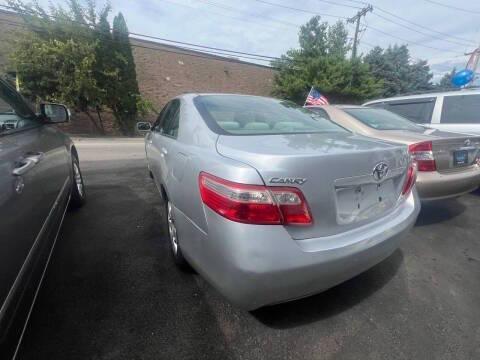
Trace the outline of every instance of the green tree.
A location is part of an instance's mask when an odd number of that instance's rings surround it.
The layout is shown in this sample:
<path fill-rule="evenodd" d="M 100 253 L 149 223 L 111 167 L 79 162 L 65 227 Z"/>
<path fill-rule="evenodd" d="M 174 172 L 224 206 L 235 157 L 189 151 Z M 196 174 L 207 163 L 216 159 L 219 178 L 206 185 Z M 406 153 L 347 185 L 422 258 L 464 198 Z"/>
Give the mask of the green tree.
<path fill-rule="evenodd" d="M 103 133 L 103 128 L 100 118 L 95 119 L 91 112 L 95 108 L 102 105 L 102 91 L 98 86 L 95 75 L 96 65 L 95 51 L 97 43 L 93 33 L 89 27 L 95 26 L 95 19 L 91 14 L 95 12 L 94 3 L 89 1 L 87 9 L 82 9 L 76 0 L 70 0 L 68 12 L 64 7 L 51 5 L 49 12 L 45 11 L 36 3 L 27 3 L 17 0 L 8 2 L 10 6 L 14 7 L 22 16 L 27 25 L 27 30 L 16 33 L 12 39 L 14 50 L 10 57 L 10 66 L 15 69 L 21 85 L 22 93 L 34 101 L 44 100 L 65 102 L 76 111 L 85 113 L 99 133 Z M 107 6 L 101 12 L 107 15 L 110 10 Z"/>
<path fill-rule="evenodd" d="M 383 80 L 383 85 L 381 93 L 381 97 L 388 97 L 403 93 L 428 90 L 433 86 L 431 82 L 432 76 L 430 69 L 426 61 L 420 60 L 412 63 L 407 45 L 395 45 L 389 47 L 385 50 L 377 46 L 368 53 L 364 58 L 364 62 L 369 65 L 372 75 L 378 80 Z"/>
<path fill-rule="evenodd" d="M 122 128 L 122 132 L 129 134 L 133 133 L 137 112 L 137 104 L 140 98 L 140 94 L 136 76 L 136 70 L 132 50 L 130 45 L 127 25 L 121 12 L 114 18 L 112 35 L 113 39 L 113 47 L 115 51 L 115 56 L 113 59 L 115 66 L 118 70 L 116 74 L 115 86 L 110 88 L 113 92 L 109 98 L 111 101 L 109 104 L 119 122 L 119 126 Z"/>
<path fill-rule="evenodd" d="M 151 109 L 150 103 L 142 99 L 139 93 L 132 53 L 128 39 L 128 31 L 122 15 L 115 17 L 114 32 L 110 30 L 108 19 L 111 9 L 108 4 L 98 11 L 94 0 L 68 0 L 65 7 L 51 4 L 47 12 L 37 2 L 27 3 L 21 0 L 8 0 L 8 4 L 22 15 L 27 25 L 27 30 L 14 37 L 14 49 L 11 59 L 11 66 L 16 70 L 21 83 L 22 92 L 31 98 L 60 101 L 64 102 L 76 110 L 87 114 L 99 132 L 103 132 L 101 113 L 106 107 L 113 111 L 118 129 L 125 135 L 132 135 L 134 127 L 133 123 L 139 109 L 146 112 Z M 92 112 L 97 113 L 97 120 L 92 116 Z"/>
<path fill-rule="evenodd" d="M 339 22 L 331 26 L 324 22 L 320 22 L 320 17 L 316 16 L 300 28 L 299 39 L 300 48 L 288 50 L 279 60 L 271 63 L 278 71 L 275 76 L 274 89 L 275 95 L 292 100 L 300 104 L 303 103 L 311 86 L 315 86 L 332 101 L 352 102 L 358 102 L 376 95 L 382 83 L 371 76 L 368 66 L 360 60 L 351 61 L 345 57 L 350 49 L 348 38 L 348 33 L 343 23 Z"/>

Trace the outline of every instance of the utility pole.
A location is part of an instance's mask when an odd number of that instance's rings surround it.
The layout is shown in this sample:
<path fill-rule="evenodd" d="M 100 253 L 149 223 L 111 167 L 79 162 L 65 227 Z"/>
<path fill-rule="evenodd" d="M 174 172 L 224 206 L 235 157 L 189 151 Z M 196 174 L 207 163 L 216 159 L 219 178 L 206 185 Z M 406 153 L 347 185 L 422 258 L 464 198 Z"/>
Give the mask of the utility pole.
<path fill-rule="evenodd" d="M 358 36 L 360 25 L 360 21 L 361 17 L 366 15 L 368 12 L 372 12 L 373 11 L 373 7 L 369 4 L 368 6 L 363 8 L 359 11 L 358 11 L 356 15 L 351 18 L 347 19 L 347 23 L 355 23 L 356 21 L 356 28 L 354 38 L 354 42 L 352 52 L 352 60 L 356 58 L 357 54 Z"/>

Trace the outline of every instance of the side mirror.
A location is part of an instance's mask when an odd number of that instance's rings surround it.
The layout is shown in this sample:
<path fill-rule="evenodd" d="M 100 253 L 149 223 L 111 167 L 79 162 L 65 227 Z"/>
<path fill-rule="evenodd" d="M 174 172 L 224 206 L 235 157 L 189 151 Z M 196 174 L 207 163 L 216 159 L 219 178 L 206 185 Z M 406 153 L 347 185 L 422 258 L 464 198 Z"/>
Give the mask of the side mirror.
<path fill-rule="evenodd" d="M 70 121 L 70 112 L 66 106 L 61 104 L 51 103 L 41 103 L 40 106 L 41 114 L 44 119 L 46 123 L 62 123 Z"/>
<path fill-rule="evenodd" d="M 151 126 L 150 122 L 139 122 L 136 124 L 136 128 L 138 132 L 142 133 L 147 132 L 151 130 Z"/>

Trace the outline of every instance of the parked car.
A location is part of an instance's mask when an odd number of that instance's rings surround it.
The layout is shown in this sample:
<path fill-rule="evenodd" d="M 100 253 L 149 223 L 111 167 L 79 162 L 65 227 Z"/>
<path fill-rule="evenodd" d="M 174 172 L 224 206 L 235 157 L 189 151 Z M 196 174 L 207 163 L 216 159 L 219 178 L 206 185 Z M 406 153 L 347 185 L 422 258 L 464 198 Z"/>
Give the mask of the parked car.
<path fill-rule="evenodd" d="M 321 116 L 331 119 L 340 125 L 356 133 L 384 140 L 388 140 L 408 145 L 410 153 L 417 162 L 418 170 L 418 175 L 416 184 L 420 198 L 424 200 L 435 200 L 458 196 L 476 190 L 480 185 L 480 137 L 437 130 L 418 125 L 399 115 L 384 109 L 355 106 L 330 106 L 310 107 Z"/>
<path fill-rule="evenodd" d="M 150 172 L 165 202 L 168 221 L 168 232 L 174 259 L 179 265 L 190 264 L 233 303 L 249 310 L 314 294 L 347 280 L 385 259 L 398 247 L 402 237 L 416 221 L 420 205 L 415 187 L 415 165 L 410 159 L 406 146 L 367 138 L 354 134 L 325 119 L 317 119 L 315 114 L 290 102 L 261 97 L 220 94 L 187 94 L 174 99 L 167 104 L 145 137 L 145 146 Z M 149 129 L 149 124 L 140 122 L 137 129 Z"/>
<path fill-rule="evenodd" d="M 430 93 L 407 96 L 387 98 L 368 102 L 363 105 L 367 106 L 384 108 L 406 117 L 412 121 L 434 128 L 447 131 L 480 135 L 480 89 L 467 89 L 463 90 L 443 92 L 439 93 Z"/>
<path fill-rule="evenodd" d="M 52 125 L 68 121 L 69 115 L 67 108 L 59 104 L 42 104 L 40 114 L 36 114 L 28 104 L 8 82 L 0 80 L 0 247 L 0 359 L 11 359 L 16 353 L 41 284 L 68 204 L 73 207 L 81 207 L 85 201 L 85 190 L 79 164 L 78 154 L 71 140 Z"/>

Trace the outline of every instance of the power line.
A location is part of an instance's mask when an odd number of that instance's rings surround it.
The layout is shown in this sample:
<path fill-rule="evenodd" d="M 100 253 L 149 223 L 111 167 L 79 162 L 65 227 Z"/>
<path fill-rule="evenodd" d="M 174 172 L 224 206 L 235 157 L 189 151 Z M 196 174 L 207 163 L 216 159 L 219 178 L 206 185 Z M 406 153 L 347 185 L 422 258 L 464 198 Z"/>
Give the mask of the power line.
<path fill-rule="evenodd" d="M 242 22 L 246 22 L 258 25 L 267 28 L 272 29 L 272 26 L 264 23 L 253 21 L 249 19 L 232 16 L 228 15 L 224 13 L 212 11 L 211 9 L 206 9 L 202 7 L 198 7 L 187 4 L 179 3 L 174 1 L 168 0 L 158 0 L 164 2 L 178 6 L 185 7 L 192 9 L 196 10 L 195 11 L 199 10 L 210 13 L 215 14 L 218 16 L 229 18 L 235 20 Z M 275 26 L 278 30 L 279 29 L 285 30 L 287 28 L 283 27 Z M 286 24 L 279 24 L 284 26 Z"/>
<path fill-rule="evenodd" d="M 431 0 L 424 0 L 427 2 L 437 5 L 447 8 L 452 9 L 458 11 L 466 12 L 471 14 L 472 13 L 476 14 L 480 14 L 480 11 L 476 11 L 474 10 L 461 8 L 454 6 Z"/>
<path fill-rule="evenodd" d="M 377 29 L 371 26 L 367 27 L 385 35 L 405 42 L 417 46 L 421 46 L 432 49 L 442 51 L 449 52 L 453 52 L 452 50 L 444 49 L 439 48 L 427 45 L 423 45 L 422 42 L 403 39 L 379 29 Z M 265 0 L 253 0 L 253 1 L 291 10 L 299 12 L 312 14 L 321 16 L 322 14 L 310 10 L 273 3 Z M 454 38 L 453 36 L 430 29 L 421 25 L 416 24 L 410 21 L 397 16 L 394 14 L 377 7 L 375 8 L 379 10 L 390 15 L 391 16 L 396 17 L 406 22 L 408 22 L 416 26 L 424 28 L 432 32 L 436 32 L 443 35 L 447 37 Z M 406 27 L 411 30 L 424 35 L 434 37 L 440 40 L 440 38 L 433 35 L 424 33 L 412 28 L 387 18 L 379 14 L 374 14 L 380 17 L 397 25 L 401 26 Z M 345 0 L 363 4 L 369 4 L 361 1 Z M 335 17 L 342 18 L 348 20 L 349 18 L 328 14 Z M 463 43 L 453 42 L 458 45 L 467 46 Z M 317 1 L 331 2 L 327 0 L 319 0 Z M 453 41 L 447 40 L 442 40 L 445 41 L 451 42 Z"/>
<path fill-rule="evenodd" d="M 370 25 L 364 25 L 368 28 L 372 30 L 382 34 L 399 40 L 412 45 L 419 46 L 436 50 L 443 52 L 457 53 L 458 52 L 454 51 L 448 49 L 444 49 L 422 44 L 423 43 L 411 41 L 383 31 Z"/>
<path fill-rule="evenodd" d="M 261 58 L 269 59 L 268 61 L 274 59 L 278 59 L 280 58 L 266 55 L 252 53 L 242 52 L 234 50 L 225 49 L 203 45 L 196 44 L 192 43 L 173 40 L 156 36 L 144 34 L 133 32 L 128 32 L 129 35 L 142 37 L 157 40 L 163 41 L 176 44 L 191 46 L 197 47 L 203 49 L 221 51 L 238 55 L 242 55 L 253 56 Z M 87 25 L 79 21 L 69 20 L 70 22 L 80 24 L 78 25 L 87 26 Z M 16 9 L 9 6 L 0 5 L 0 7 L 11 9 Z M 55 16 L 48 15 L 49 18 L 56 20 L 58 20 Z M 98 29 L 98 26 L 93 27 Z"/>
<path fill-rule="evenodd" d="M 358 9 L 362 9 L 362 7 L 355 6 L 343 4 L 339 3 L 335 1 L 325 0 L 317 0 L 317 1 L 334 5 L 339 6 L 350 8 Z"/>
<path fill-rule="evenodd" d="M 436 30 L 437 29 L 430 28 L 407 19 L 403 17 L 397 15 L 377 5 L 373 4 L 376 10 L 378 10 L 393 17 L 415 26 L 423 29 L 452 39 L 456 39 L 460 41 L 468 42 L 470 45 L 475 43 L 468 39 L 456 36 Z M 354 0 L 342 0 L 347 1 L 353 3 L 364 5 L 370 4 L 364 1 Z M 430 2 L 434 3 L 434 0 L 424 0 Z M 377 16 L 379 14 L 374 14 Z M 394 21 L 389 20 L 392 22 Z M 467 11 L 470 12 L 472 11 Z M 399 25 L 401 24 L 396 24 Z"/>
<path fill-rule="evenodd" d="M 380 11 L 393 17 L 401 20 L 405 22 L 423 29 L 428 31 L 442 35 L 446 37 L 463 41 L 470 43 L 474 43 L 472 41 L 467 39 L 455 36 L 442 32 L 436 30 L 425 26 L 414 22 L 407 19 L 399 16 L 395 14 L 380 7 L 376 6 L 375 8 Z M 348 1 L 352 1 L 354 0 L 350 0 Z"/>
<path fill-rule="evenodd" d="M 267 19 L 269 21 L 274 22 L 293 27 L 297 28 L 300 26 L 297 24 L 282 20 L 261 15 L 242 11 L 234 7 L 229 6 L 217 3 L 212 1 L 206 0 L 195 0 L 197 1 L 205 3 L 209 5 L 224 9 L 233 12 L 237 13 L 242 12 L 250 16 Z"/>
<path fill-rule="evenodd" d="M 471 46 L 465 42 L 461 42 L 449 40 L 445 38 L 427 33 L 403 24 L 390 19 L 380 14 L 374 13 L 372 14 L 376 16 L 387 21 L 415 32 L 429 37 L 433 39 L 435 39 L 454 44 L 465 46 Z"/>
<path fill-rule="evenodd" d="M 322 13 L 317 12 L 305 9 L 293 7 L 276 3 L 268 2 L 270 1 L 260 0 L 252 0 L 254 1 L 272 6 L 291 10 L 299 12 L 306 13 L 314 15 L 330 17 L 342 19 L 348 19 L 347 17 L 330 14 Z"/>
<path fill-rule="evenodd" d="M 183 47 L 178 47 L 179 50 L 168 49 L 155 47 L 151 47 L 143 45 L 130 43 L 130 47 L 146 49 L 163 52 L 172 53 L 189 56 L 192 57 L 203 58 L 211 60 L 215 60 L 231 62 L 241 62 L 241 60 L 222 56 L 206 56 L 212 54 L 220 54 L 219 52 L 207 51 L 200 52 L 194 49 Z M 3 19 L 0 19 L 0 23 L 4 23 L 13 26 L 25 28 L 29 28 L 26 24 Z M 272 60 L 261 59 L 257 59 L 245 56 L 247 58 L 256 60 L 261 61 L 265 61 L 269 62 Z M 41 32 L 45 30 L 40 27 L 32 26 L 37 31 Z M 187 51 L 196 51 L 196 54 L 185 52 Z M 161 46 L 166 44 L 156 43 L 154 44 Z M 113 43 L 113 40 L 108 39 L 108 41 Z M 130 39 L 140 40 L 136 38 L 132 38 Z M 282 61 L 278 58 L 274 60 Z M 243 58 L 244 56 L 239 56 Z"/>

